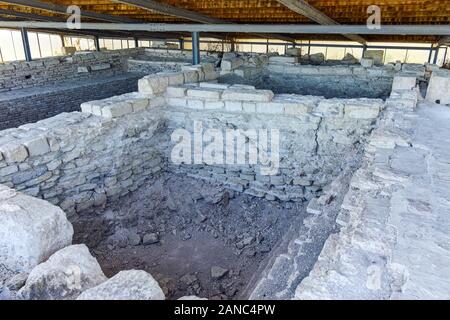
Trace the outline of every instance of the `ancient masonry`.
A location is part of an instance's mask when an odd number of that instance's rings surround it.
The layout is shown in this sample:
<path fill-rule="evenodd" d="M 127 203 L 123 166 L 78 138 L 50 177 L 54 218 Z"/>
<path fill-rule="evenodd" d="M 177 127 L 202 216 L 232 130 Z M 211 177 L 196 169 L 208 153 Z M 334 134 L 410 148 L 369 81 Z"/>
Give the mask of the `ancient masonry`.
<path fill-rule="evenodd" d="M 436 221 L 448 226 L 449 193 L 445 190 L 450 180 L 449 154 L 443 143 L 429 145 L 427 139 L 438 133 L 448 137 L 449 129 L 442 118 L 449 120 L 449 72 L 429 66 L 405 65 L 373 66 L 370 60 L 359 64 L 332 66 L 301 65 L 296 57 L 253 55 L 230 55 L 223 57 L 219 71 L 217 57 L 210 55 L 211 62 L 195 66 L 185 64 L 182 57 L 174 63 L 151 60 L 149 53 L 137 48 L 131 53 L 98 54 L 74 56 L 70 62 L 54 59 L 23 64 L 7 64 L 1 67 L 0 88 L 6 91 L 24 84 L 38 84 L 43 78 L 57 82 L 71 73 L 76 81 L 95 78 L 95 72 L 110 76 L 108 87 L 115 81 L 127 82 L 136 75 L 124 71 L 124 62 L 131 62 L 131 71 L 142 70 L 138 66 L 170 65 L 170 71 L 138 76 L 137 91 L 113 96 L 107 92 L 81 103 L 80 111 L 66 112 L 40 120 L 30 115 L 26 124 L 0 131 L 0 275 L 10 283 L 24 282 L 17 296 L 26 299 L 165 299 L 164 293 L 151 275 L 143 271 L 123 271 L 108 280 L 85 245 L 72 245 L 73 229 L 67 218 L 90 208 L 100 207 L 137 189 L 161 171 L 187 174 L 192 177 L 222 184 L 227 188 L 271 201 L 310 201 L 306 209 L 310 215 L 284 249 L 273 257 L 249 294 L 252 299 L 368 298 L 387 299 L 410 298 L 448 298 L 449 253 L 447 228 L 431 233 Z M 169 160 L 173 144 L 169 134 L 179 127 L 193 132 L 195 121 L 201 121 L 205 128 L 232 128 L 242 130 L 272 128 L 279 129 L 281 138 L 279 172 L 272 176 L 260 175 L 260 165 L 185 164 L 178 167 Z M 321 76 L 328 84 L 307 97 L 303 92 L 283 92 L 287 82 L 306 83 L 305 92 L 316 86 Z M 321 239 L 318 227 L 324 219 L 337 223 L 337 231 L 327 239 Z M 46 100 L 83 86 L 73 84 L 59 87 L 57 93 L 40 91 L 37 96 Z M 65 272 L 74 265 L 83 280 L 79 287 L 67 284 Z M 430 77 L 427 102 L 423 101 L 416 84 Z M 324 245 L 321 251 L 309 256 L 308 247 L 312 238 L 318 238 Z M 18 96 L 16 101 L 0 102 L 0 108 L 11 109 L 12 104 L 28 100 L 28 96 Z M 300 261 L 309 260 L 307 270 L 299 269 Z M 15 116 L 8 113 L 7 123 L 16 125 Z M 356 83 L 361 84 L 359 91 L 348 91 Z M 433 261 L 433 268 L 428 267 L 427 260 Z M 105 84 L 97 79 L 96 87 Z M 437 133 L 430 129 L 435 124 Z"/>

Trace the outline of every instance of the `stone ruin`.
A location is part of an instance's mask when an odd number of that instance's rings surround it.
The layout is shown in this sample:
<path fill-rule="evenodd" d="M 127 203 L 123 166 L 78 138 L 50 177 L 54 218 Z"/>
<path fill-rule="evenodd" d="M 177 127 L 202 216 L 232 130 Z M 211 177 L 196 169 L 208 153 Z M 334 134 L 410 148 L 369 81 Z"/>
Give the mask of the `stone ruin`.
<path fill-rule="evenodd" d="M 137 91 L 82 103 L 80 111 L 66 113 L 0 131 L 0 285 L 0 297 L 28 299 L 159 299 L 201 296 L 216 299 L 247 298 L 255 299 L 332 298 L 387 298 L 393 282 L 400 293 L 404 268 L 397 262 L 384 265 L 381 289 L 355 284 L 341 293 L 336 289 L 344 282 L 338 254 L 356 259 L 347 238 L 359 224 L 369 194 L 382 191 L 384 199 L 394 193 L 394 186 L 404 183 L 408 177 L 396 176 L 392 168 L 382 166 L 387 152 L 413 146 L 410 140 L 411 126 L 403 120 L 405 115 L 413 117 L 421 95 L 418 84 L 429 82 L 427 99 L 433 103 L 449 104 L 449 73 L 429 66 L 407 65 L 373 66 L 373 61 L 365 67 L 359 64 L 333 65 L 303 65 L 297 57 L 236 54 L 208 57 L 212 60 L 197 66 L 190 65 L 173 50 L 157 50 L 159 55 L 168 54 L 158 61 L 142 51 L 128 60 L 131 69 L 152 73 L 139 78 Z M 245 140 L 245 148 L 237 151 L 249 157 L 252 141 L 246 134 L 250 129 L 278 129 L 281 137 L 277 175 L 262 175 L 259 164 L 227 165 L 217 163 L 175 164 L 170 160 L 174 144 L 170 134 L 180 127 L 193 134 L 199 121 L 205 129 L 237 129 Z M 227 245 L 233 247 L 229 254 L 248 264 L 233 270 L 216 264 L 226 264 L 227 250 L 205 271 L 176 274 L 179 279 L 168 278 L 164 272 L 183 262 L 179 252 L 170 260 L 171 250 L 181 250 L 170 245 L 171 237 L 181 237 L 183 242 L 195 238 L 202 232 L 213 234 L 212 242 L 226 234 Z M 122 265 L 121 257 L 129 246 L 155 251 L 155 257 L 147 251 L 141 251 L 156 259 L 151 267 L 162 275 L 135 270 L 117 270 L 114 264 Z M 384 240 L 367 231 L 374 243 L 363 245 L 367 239 L 360 240 L 358 249 L 383 256 Z M 268 224 L 262 213 L 288 212 L 274 219 L 279 221 Z M 123 254 L 113 262 L 101 254 L 114 256 L 117 251 Z M 192 202 L 185 203 L 186 188 L 191 191 Z M 215 282 L 206 289 L 201 287 L 209 277 Z M 151 219 L 142 216 L 145 209 L 152 212 Z M 172 282 L 181 282 L 186 286 L 180 289 Z M 354 266 L 367 269 L 366 261 Z M 196 247 L 186 247 L 195 257 Z M 366 283 L 365 277 L 351 281 Z M 171 194 L 180 203 L 171 203 Z M 170 71 L 162 71 L 167 64 Z M 148 266 L 143 262 L 134 266 Z"/>

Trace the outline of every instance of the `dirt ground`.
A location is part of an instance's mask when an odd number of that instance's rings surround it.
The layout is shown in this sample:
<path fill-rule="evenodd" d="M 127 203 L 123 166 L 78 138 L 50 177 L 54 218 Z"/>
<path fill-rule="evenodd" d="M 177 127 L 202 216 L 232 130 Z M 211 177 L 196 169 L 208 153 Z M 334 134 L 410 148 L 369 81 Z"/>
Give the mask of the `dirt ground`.
<path fill-rule="evenodd" d="M 303 204 L 271 202 L 243 194 L 236 194 L 219 186 L 184 176 L 165 173 L 145 185 L 137 191 L 111 204 L 103 210 L 83 213 L 73 222 L 75 231 L 74 243 L 86 243 L 99 262 L 107 276 L 111 276 L 122 270 L 143 269 L 152 274 L 164 290 L 168 299 L 175 299 L 187 295 L 195 295 L 211 299 L 228 299 L 245 298 L 244 290 L 259 267 L 267 261 L 271 252 L 280 242 L 283 236 L 292 225 L 301 224 L 306 215 Z"/>

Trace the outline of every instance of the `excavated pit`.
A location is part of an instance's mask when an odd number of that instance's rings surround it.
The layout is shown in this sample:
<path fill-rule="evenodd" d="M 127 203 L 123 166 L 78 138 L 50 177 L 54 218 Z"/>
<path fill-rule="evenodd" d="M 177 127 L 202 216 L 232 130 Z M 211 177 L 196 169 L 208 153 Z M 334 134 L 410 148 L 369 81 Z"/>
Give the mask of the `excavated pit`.
<path fill-rule="evenodd" d="M 212 299 L 241 299 L 248 298 L 245 288 L 251 285 L 251 279 L 261 266 L 264 266 L 290 229 L 300 227 L 306 215 L 302 202 L 274 202 L 227 190 L 220 186 L 177 174 L 164 173 L 158 176 L 156 180 L 147 183 L 140 189 L 96 212 L 88 211 L 80 214 L 73 222 L 75 232 L 74 243 L 86 243 L 108 277 L 112 276 L 122 270 L 137 269 L 145 270 L 152 274 L 162 287 L 168 299 L 175 299 L 188 295 L 195 295 Z"/>

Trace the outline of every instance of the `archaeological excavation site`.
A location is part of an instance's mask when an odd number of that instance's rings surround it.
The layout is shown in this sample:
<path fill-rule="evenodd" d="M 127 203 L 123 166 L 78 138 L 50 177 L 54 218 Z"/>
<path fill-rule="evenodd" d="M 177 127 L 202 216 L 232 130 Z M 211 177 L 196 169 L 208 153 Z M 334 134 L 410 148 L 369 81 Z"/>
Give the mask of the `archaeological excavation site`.
<path fill-rule="evenodd" d="M 87 1 L 0 1 L 0 300 L 199 300 L 279 300 L 450 300 L 450 52 L 449 2 L 412 0 L 405 4 L 384 5 L 386 1 L 279 1 Z"/>

